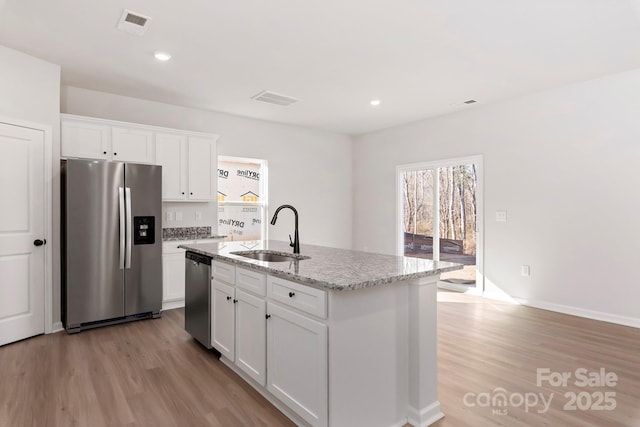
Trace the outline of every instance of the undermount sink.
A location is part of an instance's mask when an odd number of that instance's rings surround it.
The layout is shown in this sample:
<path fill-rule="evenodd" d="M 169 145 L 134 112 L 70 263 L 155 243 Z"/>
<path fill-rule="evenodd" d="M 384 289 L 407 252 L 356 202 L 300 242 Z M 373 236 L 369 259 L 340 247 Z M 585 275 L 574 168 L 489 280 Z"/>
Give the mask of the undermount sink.
<path fill-rule="evenodd" d="M 278 262 L 297 261 L 309 259 L 311 258 L 309 256 L 305 256 L 298 254 L 289 254 L 267 250 L 257 250 L 255 251 L 244 251 L 230 252 L 231 254 L 236 255 L 267 262 Z"/>

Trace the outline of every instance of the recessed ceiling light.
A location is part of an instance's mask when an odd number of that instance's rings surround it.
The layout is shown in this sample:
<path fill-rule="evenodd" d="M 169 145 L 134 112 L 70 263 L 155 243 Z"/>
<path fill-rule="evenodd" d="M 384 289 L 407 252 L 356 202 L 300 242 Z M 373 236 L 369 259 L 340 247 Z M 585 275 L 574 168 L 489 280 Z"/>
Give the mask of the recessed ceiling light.
<path fill-rule="evenodd" d="M 157 60 L 162 61 L 168 61 L 170 58 L 171 60 L 171 55 L 165 52 L 156 52 L 154 55 Z"/>
<path fill-rule="evenodd" d="M 379 106 L 381 103 L 382 102 L 378 99 L 374 99 L 370 101 L 370 105 L 375 106 Z"/>

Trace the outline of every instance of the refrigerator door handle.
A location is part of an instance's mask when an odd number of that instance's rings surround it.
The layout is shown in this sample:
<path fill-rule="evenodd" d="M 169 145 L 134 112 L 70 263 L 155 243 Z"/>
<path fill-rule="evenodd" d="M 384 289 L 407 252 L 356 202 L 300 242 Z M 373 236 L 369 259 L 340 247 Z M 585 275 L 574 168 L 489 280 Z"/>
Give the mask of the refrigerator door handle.
<path fill-rule="evenodd" d="M 131 196 L 131 189 L 127 186 L 125 190 L 126 200 L 126 249 L 125 268 L 130 270 L 131 266 L 132 236 L 133 220 L 131 212 L 132 211 L 131 206 L 132 201 Z"/>
<path fill-rule="evenodd" d="M 125 198 L 124 191 L 123 187 L 119 187 L 118 191 L 119 195 L 119 269 L 124 269 L 125 263 L 125 230 L 126 226 L 125 219 Z"/>

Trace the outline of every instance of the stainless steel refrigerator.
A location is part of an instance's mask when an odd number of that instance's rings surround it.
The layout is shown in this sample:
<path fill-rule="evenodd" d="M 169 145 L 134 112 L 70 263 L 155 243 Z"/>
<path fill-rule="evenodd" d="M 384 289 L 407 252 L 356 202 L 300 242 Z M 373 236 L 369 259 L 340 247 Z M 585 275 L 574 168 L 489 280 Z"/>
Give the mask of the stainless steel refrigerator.
<path fill-rule="evenodd" d="M 74 159 L 61 161 L 62 251 L 62 309 L 64 325 L 69 333 L 78 332 L 88 328 L 143 318 L 159 316 L 162 303 L 161 166 Z"/>

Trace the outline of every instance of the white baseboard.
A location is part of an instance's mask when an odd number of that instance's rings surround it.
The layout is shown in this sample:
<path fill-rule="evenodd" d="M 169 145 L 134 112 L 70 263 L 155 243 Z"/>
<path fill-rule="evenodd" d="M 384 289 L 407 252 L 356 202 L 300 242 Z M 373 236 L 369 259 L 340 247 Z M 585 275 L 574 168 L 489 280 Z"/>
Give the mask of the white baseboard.
<path fill-rule="evenodd" d="M 59 321 L 52 324 L 52 329 L 51 333 L 55 333 L 60 332 L 65 330 L 61 321 Z"/>
<path fill-rule="evenodd" d="M 441 289 L 452 290 L 450 291 L 461 292 L 472 295 L 476 295 L 481 296 L 483 293 L 474 286 L 469 286 L 452 283 L 443 281 L 439 281 L 437 286 Z"/>
<path fill-rule="evenodd" d="M 624 316 L 598 311 L 585 309 L 573 306 L 551 303 L 545 301 L 533 300 L 524 298 L 512 297 L 503 292 L 493 292 L 485 291 L 481 296 L 485 298 L 519 304 L 532 307 L 561 313 L 590 319 L 632 327 L 636 328 L 640 328 L 640 318 Z M 456 291 L 459 290 L 449 286 L 443 285 L 441 281 L 438 286 L 445 289 Z"/>
<path fill-rule="evenodd" d="M 162 309 L 163 311 L 178 308 L 184 307 L 185 303 L 183 298 L 178 300 L 168 301 L 163 301 L 162 305 Z"/>
<path fill-rule="evenodd" d="M 601 321 L 637 328 L 640 328 L 640 318 L 636 318 L 624 316 L 603 312 L 585 309 L 577 307 L 558 304 L 541 301 L 518 298 L 513 298 L 519 303 L 523 305 L 576 316 Z"/>
<path fill-rule="evenodd" d="M 408 412 L 408 421 L 411 425 L 419 427 L 426 427 L 431 425 L 437 421 L 444 417 L 444 415 L 441 411 L 440 401 L 436 401 L 428 406 L 419 410 L 410 406 L 409 405 Z"/>

